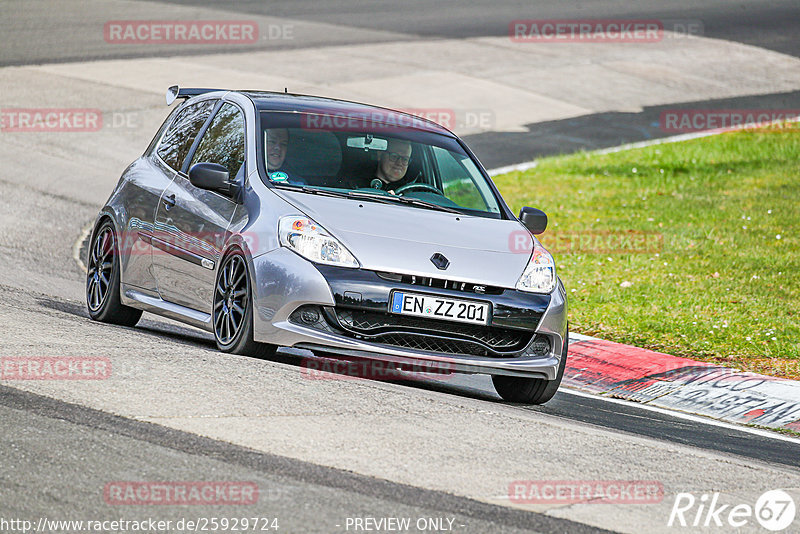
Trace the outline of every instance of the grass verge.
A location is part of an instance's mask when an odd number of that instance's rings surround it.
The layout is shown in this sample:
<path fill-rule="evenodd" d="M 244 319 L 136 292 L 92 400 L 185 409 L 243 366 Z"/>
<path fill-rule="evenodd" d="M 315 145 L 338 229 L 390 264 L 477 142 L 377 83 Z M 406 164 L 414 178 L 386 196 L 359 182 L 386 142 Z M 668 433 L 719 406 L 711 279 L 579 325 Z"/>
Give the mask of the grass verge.
<path fill-rule="evenodd" d="M 551 222 L 540 240 L 553 253 L 570 299 L 570 324 L 573 331 L 677 355 L 776 376 L 800 379 L 800 238 L 800 135 L 795 128 L 783 131 L 769 130 L 744 131 L 603 155 L 584 153 L 542 159 L 534 169 L 497 176 L 494 181 L 515 211 L 527 204 L 547 211 Z"/>

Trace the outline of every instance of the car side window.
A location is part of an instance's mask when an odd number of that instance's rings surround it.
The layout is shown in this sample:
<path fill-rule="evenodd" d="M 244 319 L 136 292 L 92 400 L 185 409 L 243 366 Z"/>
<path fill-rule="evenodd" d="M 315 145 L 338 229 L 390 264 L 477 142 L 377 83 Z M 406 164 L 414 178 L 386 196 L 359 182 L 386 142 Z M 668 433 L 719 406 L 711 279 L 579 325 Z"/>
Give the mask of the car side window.
<path fill-rule="evenodd" d="M 192 159 L 192 164 L 203 162 L 217 163 L 227 168 L 231 179 L 235 177 L 243 164 L 245 155 L 245 123 L 243 114 L 238 107 L 226 102 L 219 110 L 204 134 L 198 147 Z"/>
<path fill-rule="evenodd" d="M 177 171 L 181 169 L 183 163 L 200 129 L 207 119 L 216 104 L 216 100 L 205 100 L 188 106 L 180 112 L 165 133 L 157 149 L 158 155 L 173 169 Z"/>

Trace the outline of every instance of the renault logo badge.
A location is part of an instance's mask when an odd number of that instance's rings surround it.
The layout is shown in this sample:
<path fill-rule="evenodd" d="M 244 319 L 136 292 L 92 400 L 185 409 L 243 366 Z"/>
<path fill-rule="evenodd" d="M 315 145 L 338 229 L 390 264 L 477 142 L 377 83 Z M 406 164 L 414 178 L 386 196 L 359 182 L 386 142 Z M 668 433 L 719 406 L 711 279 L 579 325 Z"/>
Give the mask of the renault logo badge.
<path fill-rule="evenodd" d="M 435 253 L 430 259 L 433 264 L 440 270 L 446 270 L 451 262 L 441 253 Z"/>

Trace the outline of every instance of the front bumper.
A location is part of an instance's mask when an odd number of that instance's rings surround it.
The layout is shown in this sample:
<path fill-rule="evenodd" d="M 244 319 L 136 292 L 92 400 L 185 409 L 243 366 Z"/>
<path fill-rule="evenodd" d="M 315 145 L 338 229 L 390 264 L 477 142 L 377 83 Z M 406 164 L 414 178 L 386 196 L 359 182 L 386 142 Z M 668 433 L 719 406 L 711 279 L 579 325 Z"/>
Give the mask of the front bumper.
<path fill-rule="evenodd" d="M 485 292 L 476 292 L 472 286 L 449 281 L 442 284 L 442 279 L 411 278 L 365 270 L 314 265 L 283 247 L 252 260 L 255 340 L 278 345 L 306 349 L 321 354 L 378 360 L 422 368 L 427 367 L 469 373 L 497 374 L 555 379 L 563 350 L 566 333 L 566 296 L 561 282 L 550 295 L 531 294 L 503 288 L 479 288 Z M 304 324 L 297 320 L 297 309 L 317 308 L 329 318 L 338 311 L 375 314 L 386 314 L 393 289 L 432 294 L 464 300 L 476 300 L 492 303 L 492 316 L 489 328 L 520 334 L 525 341 L 522 345 L 501 350 L 486 350 L 484 354 L 435 351 L 379 342 L 386 338 L 356 335 L 353 331 L 343 330 L 334 322 L 321 319 L 320 324 Z M 532 350 L 533 340 L 549 341 L 549 351 L 536 353 Z M 450 322 L 429 319 L 445 329 Z M 452 323 L 454 332 L 460 323 Z"/>

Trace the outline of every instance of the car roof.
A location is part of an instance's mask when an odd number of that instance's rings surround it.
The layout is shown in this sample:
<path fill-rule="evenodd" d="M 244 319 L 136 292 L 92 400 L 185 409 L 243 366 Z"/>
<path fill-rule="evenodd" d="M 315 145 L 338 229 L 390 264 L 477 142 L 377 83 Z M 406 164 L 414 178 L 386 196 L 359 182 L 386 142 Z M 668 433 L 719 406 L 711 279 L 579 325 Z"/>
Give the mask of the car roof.
<path fill-rule="evenodd" d="M 234 91 L 244 95 L 251 99 L 259 112 L 264 111 L 310 113 L 325 115 L 345 115 L 349 117 L 363 117 L 380 122 L 392 124 L 401 124 L 414 129 L 445 135 L 449 137 L 457 137 L 450 130 L 434 122 L 419 116 L 390 109 L 366 104 L 318 96 L 262 91 Z"/>

